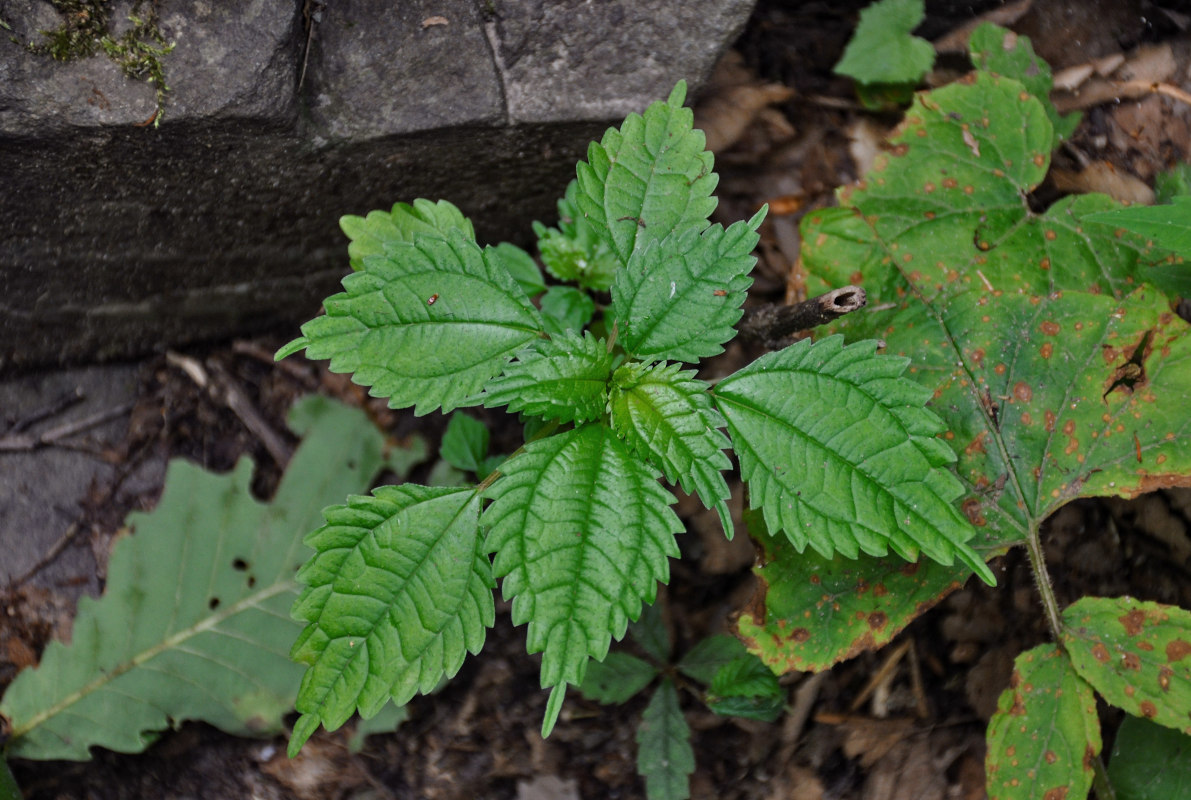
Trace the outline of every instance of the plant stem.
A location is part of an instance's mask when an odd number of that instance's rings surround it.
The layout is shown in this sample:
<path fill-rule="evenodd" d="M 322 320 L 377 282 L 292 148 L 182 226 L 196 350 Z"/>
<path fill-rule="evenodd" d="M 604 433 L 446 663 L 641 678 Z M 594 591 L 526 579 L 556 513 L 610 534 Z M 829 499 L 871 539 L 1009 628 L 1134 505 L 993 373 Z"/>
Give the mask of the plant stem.
<path fill-rule="evenodd" d="M 1062 626 L 1057 599 L 1056 599 L 1046 566 L 1040 536 L 1040 524 L 1035 523 L 1030 525 L 1030 529 L 1026 540 L 1026 546 L 1031 566 L 1052 634 L 1057 642 L 1061 640 Z"/>
<path fill-rule="evenodd" d="M 23 796 L 15 779 L 3 755 L 0 755 L 0 800 L 20 800 Z"/>
<path fill-rule="evenodd" d="M 1097 756 L 1093 761 L 1093 788 L 1096 794 L 1097 800 L 1117 800 L 1117 796 L 1110 780 L 1109 779 L 1101 756 Z"/>

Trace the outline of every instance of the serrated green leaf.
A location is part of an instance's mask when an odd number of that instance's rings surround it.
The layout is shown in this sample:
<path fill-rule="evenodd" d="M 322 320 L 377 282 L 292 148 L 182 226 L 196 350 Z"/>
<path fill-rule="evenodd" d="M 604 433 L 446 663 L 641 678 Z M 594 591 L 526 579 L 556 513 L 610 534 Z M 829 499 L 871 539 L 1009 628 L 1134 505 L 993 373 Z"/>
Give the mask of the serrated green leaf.
<path fill-rule="evenodd" d="M 646 779 L 646 796 L 652 800 L 686 800 L 689 796 L 689 775 L 695 771 L 694 751 L 690 744 L 690 729 L 681 711 L 678 694 L 673 682 L 667 678 L 658 687 L 644 713 L 636 737 L 638 745 L 638 773 Z"/>
<path fill-rule="evenodd" d="M 680 484 L 685 492 L 697 494 L 706 508 L 717 510 L 727 536 L 731 538 L 733 529 L 726 502 L 731 493 L 721 472 L 732 465 L 724 451 L 731 444 L 720 429 L 725 423 L 719 413 L 712 407 L 707 384 L 694 378 L 695 370 L 681 371 L 678 364 L 659 364 L 651 366 L 630 362 L 617 369 L 613 375 L 608 405 L 611 416 L 611 426 L 632 450 L 662 471 L 668 481 Z"/>
<path fill-rule="evenodd" d="M 607 402 L 608 382 L 612 373 L 612 357 L 605 342 L 586 332 L 581 336 L 568 332 L 551 339 L 535 341 L 532 346 L 519 353 L 517 359 L 506 365 L 502 374 L 489 382 L 482 397 L 486 407 L 508 406 L 511 412 L 519 411 L 539 417 L 566 422 L 598 419 L 604 415 Z"/>
<path fill-rule="evenodd" d="M 1137 717 L 1127 715 L 1117 732 L 1108 769 L 1108 775 L 1118 800 L 1163 800 L 1191 797 L 1191 737 L 1173 730 Z"/>
<path fill-rule="evenodd" d="M 679 82 L 666 102 L 653 103 L 643 115 L 630 114 L 619 129 L 608 129 L 600 143 L 590 145 L 587 161 L 577 164 L 576 209 L 611 247 L 621 263 L 627 263 L 634 250 L 652 241 L 660 241 L 676 231 L 703 230 L 717 202 L 712 195 L 719 178 L 712 172 L 713 154 L 705 151 L 705 134 L 693 128 L 693 112 L 682 106 L 686 91 L 685 82 Z"/>
<path fill-rule="evenodd" d="M 440 447 L 440 455 L 448 463 L 461 470 L 474 473 L 479 472 L 481 463 L 487 454 L 489 446 L 490 433 L 484 423 L 468 415 L 457 412 L 450 416 Z"/>
<path fill-rule="evenodd" d="M 669 633 L 662 613 L 660 600 L 643 607 L 641 616 L 629 626 L 628 633 L 646 652 L 660 663 L 667 663 L 670 656 L 671 645 Z"/>
<path fill-rule="evenodd" d="M 770 532 L 783 531 L 799 552 L 809 546 L 829 559 L 837 551 L 853 559 L 861 553 L 884 556 L 890 548 L 907 560 L 916 561 L 920 552 L 945 565 L 957 557 L 991 584 L 995 582 L 983 560 L 965 544 L 976 532 L 952 502 L 962 493 L 962 486 L 945 467 L 955 460 L 952 451 L 936 435 L 944 429 L 940 418 L 923 406 L 930 393 L 902 376 L 909 360 L 876 355 L 873 341 L 844 346 L 842 337 L 830 337 L 812 345 L 808 339 L 762 357 L 719 383 L 712 396 L 724 417 L 750 493 L 750 507 L 761 509 Z"/>
<path fill-rule="evenodd" d="M 744 515 L 748 528 L 762 549 L 759 565 L 753 569 L 759 581 L 756 600 L 747 604 L 737 621 L 737 629 L 750 651 L 758 655 L 772 670 L 782 674 L 798 671 L 819 672 L 839 662 L 886 645 L 912 621 L 966 581 L 971 571 L 964 565 L 945 566 L 929 560 L 907 563 L 863 555 L 854 560 L 837 555 L 830 560 L 812 552 L 798 553 L 785 537 L 768 536 L 759 512 L 749 511 Z"/>
<path fill-rule="evenodd" d="M 293 456 L 271 505 L 259 504 L 251 494 L 252 462 L 243 458 L 232 473 L 216 476 L 180 459 L 170 463 L 162 498 L 153 512 L 129 515 L 135 534 L 120 540 L 112 551 L 103 598 L 81 600 L 70 644 L 50 643 L 38 667 L 21 672 L 5 694 L 0 710 L 13 724 L 8 753 L 21 758 L 88 760 L 93 745 L 121 752 L 139 752 L 155 739 L 157 732 L 188 719 L 204 720 L 234 735 L 257 735 L 277 732 L 292 706 L 301 669 L 288 659 L 289 645 L 300 630 L 287 613 L 299 589 L 293 576 L 303 557 L 300 534 L 317 524 L 321 506 L 366 487 L 382 463 L 383 438 L 362 412 L 316 397 L 295 405 L 290 424 L 306 437 Z"/>
<path fill-rule="evenodd" d="M 668 558 L 679 555 L 675 535 L 684 529 L 670 507 L 675 498 L 658 484 L 656 472 L 635 458 L 609 428 L 592 423 L 530 443 L 502 466 L 503 477 L 485 492 L 493 501 L 482 518 L 489 531 L 486 548 L 495 555 L 493 573 L 503 579 L 503 594 L 512 600 L 513 624 L 528 623 L 527 646 L 529 653 L 542 652 L 541 686 L 557 687 L 556 698 L 568 684 L 581 685 L 589 659 L 603 660 L 612 638 L 622 638 L 627 626 L 656 595 L 658 581 L 668 581 Z M 554 725 L 548 711 L 557 712 L 561 698 L 548 709 L 545 730 Z"/>
<path fill-rule="evenodd" d="M 990 800 L 1032 800 L 1045 797 L 1083 798 L 1087 796 L 1093 777 L 1093 765 L 1101 749 L 1101 736 L 1094 695 L 1091 688 L 1075 671 L 1063 651 L 1052 644 L 1039 646 L 1018 656 L 1009 688 L 1000 695 L 997 711 L 989 723 L 986 763 L 987 786 Z"/>
<path fill-rule="evenodd" d="M 744 644 L 733 636 L 717 634 L 704 638 L 682 658 L 678 665 L 678 669 L 689 677 L 704 684 L 710 684 L 719 670 L 727 664 L 747 654 Z"/>
<path fill-rule="evenodd" d="M 1130 597 L 1114 598 L 1083 597 L 1062 612 L 1062 642 L 1080 676 L 1090 684 L 1109 702 L 1128 712 L 1191 735 L 1191 611 L 1174 606 L 1136 600 Z"/>
<path fill-rule="evenodd" d="M 746 653 L 721 666 L 714 675 L 705 699 L 709 709 L 718 714 L 772 722 L 782 713 L 787 695 L 780 685 L 777 677 L 762 661 L 752 654 Z"/>
<path fill-rule="evenodd" d="M 541 271 L 531 255 L 521 248 L 508 242 L 502 242 L 490 248 L 495 251 L 505 268 L 523 290 L 528 298 L 532 298 L 545 291 L 546 287 Z"/>
<path fill-rule="evenodd" d="M 609 243 L 602 238 L 576 206 L 578 183 L 574 178 L 568 185 L 564 197 L 558 201 L 559 229 L 548 228 L 540 223 L 534 223 L 534 230 L 538 238 L 538 248 L 547 270 L 557 279 L 575 282 L 583 287 L 600 291 L 608 290 L 621 263 Z"/>
<path fill-rule="evenodd" d="M 592 661 L 588 664 L 587 671 L 579 690 L 587 698 L 606 704 L 616 704 L 625 702 L 647 686 L 659 673 L 657 667 L 641 659 L 626 653 L 618 652 L 611 652 L 601 661 Z"/>
<path fill-rule="evenodd" d="M 1036 55 L 1029 37 L 1019 35 L 1006 29 L 985 21 L 972 32 L 968 42 L 973 62 L 978 69 L 994 73 L 1020 81 L 1027 90 L 1041 102 L 1053 127 L 1052 149 L 1071 136 L 1081 119 L 1077 112 L 1062 117 L 1049 99 L 1053 84 L 1052 72 L 1047 62 Z"/>
<path fill-rule="evenodd" d="M 553 336 L 558 336 L 567 331 L 580 334 L 591 320 L 595 312 L 595 304 L 590 295 L 573 287 L 551 286 L 541 298 L 541 309 L 545 330 Z"/>
<path fill-rule="evenodd" d="M 396 203 L 389 212 L 372 211 L 365 217 L 346 215 L 340 218 L 340 227 L 351 240 L 348 249 L 351 267 L 355 270 L 363 269 L 363 259 L 368 256 L 385 254 L 389 245 L 398 242 L 412 243 L 418 235 L 446 238 L 451 230 L 456 230 L 472 241 L 475 237 L 473 225 L 454 205 L 446 201 L 433 202 L 425 199 L 416 199 L 413 204 Z"/>
<path fill-rule="evenodd" d="M 723 351 L 722 345 L 735 335 L 733 327 L 743 314 L 741 307 L 752 280 L 748 275 L 756 261 L 751 254 L 759 238 L 756 231 L 767 210 L 766 206 L 747 222 L 737 222 L 725 229 L 717 224 L 706 230 L 682 229 L 662 241 L 640 245 L 617 276 L 612 288 L 613 310 L 620 327 L 619 343 L 631 354 L 644 359 L 695 362 Z"/>
<path fill-rule="evenodd" d="M 1126 229 L 1153 239 L 1160 247 L 1177 252 L 1183 258 L 1191 258 L 1191 196 L 1181 195 L 1173 198 L 1171 204 L 1167 205 L 1120 207 L 1113 210 L 1089 215 L 1085 218 L 1090 221 Z M 1191 271 L 1191 266 L 1183 264 L 1183 271 Z"/>
<path fill-rule="evenodd" d="M 358 709 L 364 717 L 373 715 L 390 697 L 400 706 L 418 692 L 427 692 L 457 672 L 468 652 L 478 652 L 494 619 L 493 580 L 478 527 L 480 499 L 471 489 L 432 488 L 408 484 L 376 488 L 372 496 L 352 496 L 346 506 L 333 506 L 325 511 L 326 524 L 305 538 L 317 554 L 300 569 L 297 579 L 306 585 L 293 610 L 294 617 L 307 623 L 290 656 L 307 665 L 296 709 L 304 715 L 289 743 L 291 757 L 300 749 L 311 719 L 334 731 Z"/>
<path fill-rule="evenodd" d="M 396 242 L 386 248 L 386 255 L 365 257 L 363 270 L 343 279 L 344 291 L 325 300 L 326 314 L 302 325 L 303 336 L 281 349 L 276 356 L 282 358 L 305 347 L 308 358 L 329 359 L 332 372 L 351 372 L 355 383 L 370 387 L 373 396 L 388 397 L 391 408 L 413 407 L 419 416 L 441 407 L 444 413 L 464 404 L 474 404 L 474 396 L 487 380 L 498 374 L 507 358 L 538 337 L 542 329 L 540 316 L 499 260 L 457 231 L 451 231 L 449 238 L 418 237 L 414 243 Z"/>
<path fill-rule="evenodd" d="M 930 43 L 910 34 L 925 17 L 925 0 L 879 0 L 862 11 L 857 28 L 834 72 L 854 78 L 861 83 L 918 83 L 934 64 L 934 50 Z"/>

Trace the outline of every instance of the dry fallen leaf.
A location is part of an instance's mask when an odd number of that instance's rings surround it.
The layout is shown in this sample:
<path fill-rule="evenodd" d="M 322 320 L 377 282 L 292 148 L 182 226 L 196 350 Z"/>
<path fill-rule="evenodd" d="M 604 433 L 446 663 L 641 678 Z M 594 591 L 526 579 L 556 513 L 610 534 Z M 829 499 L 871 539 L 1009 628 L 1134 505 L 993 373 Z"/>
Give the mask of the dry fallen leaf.
<path fill-rule="evenodd" d="M 1055 186 L 1064 193 L 1089 193 L 1098 192 L 1107 194 L 1119 202 L 1148 205 L 1153 204 L 1155 195 L 1152 188 L 1138 178 L 1118 169 L 1109 161 L 1094 161 L 1078 172 L 1056 168 L 1051 173 Z"/>

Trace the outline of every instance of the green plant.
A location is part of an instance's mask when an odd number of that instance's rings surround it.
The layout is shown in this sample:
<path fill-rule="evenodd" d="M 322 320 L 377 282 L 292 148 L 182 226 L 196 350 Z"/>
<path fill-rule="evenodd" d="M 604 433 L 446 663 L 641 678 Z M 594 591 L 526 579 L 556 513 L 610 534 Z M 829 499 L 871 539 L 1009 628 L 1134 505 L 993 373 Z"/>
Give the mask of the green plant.
<path fill-rule="evenodd" d="M 942 417 L 962 485 L 961 507 L 979 532 L 971 546 L 988 558 L 1024 546 L 1038 586 L 1046 620 L 1055 640 L 1023 653 L 988 730 L 988 793 L 995 798 L 1085 797 L 1094 780 L 1111 797 L 1098 755 L 1102 744 L 1094 694 L 1130 713 L 1191 733 L 1191 612 L 1176 607 L 1126 598 L 1081 598 L 1063 609 L 1054 593 L 1040 540 L 1042 522 L 1062 505 L 1078 497 L 1124 496 L 1191 483 L 1191 420 L 1186 411 L 1191 391 L 1191 338 L 1187 324 L 1172 312 L 1173 299 L 1191 290 L 1184 259 L 1125 229 L 1174 233 L 1167 246 L 1182 247 L 1187 205 L 1121 211 L 1104 195 L 1069 196 L 1040 211 L 1031 193 L 1046 174 L 1061 120 L 1049 104 L 1049 74 L 1040 71 L 1028 40 L 987 24 L 972 34 L 973 59 L 982 68 L 958 83 L 919 95 L 869 175 L 839 192 L 839 207 L 811 213 L 803 220 L 803 254 L 811 288 L 859 282 L 868 292 L 870 308 L 835 322 L 826 330 L 852 340 L 882 337 L 887 350 L 913 359 L 908 375 L 932 396 L 931 407 Z M 967 569 L 926 562 L 909 569 L 867 556 L 853 561 L 796 553 L 779 537 L 763 537 L 761 614 L 743 613 L 738 626 L 748 645 L 776 670 L 825 668 L 866 648 L 886 643 L 911 620 L 967 580 Z"/>
<path fill-rule="evenodd" d="M 494 579 L 503 577 L 515 624 L 527 624 L 528 651 L 542 653 L 541 684 L 550 691 L 542 733 L 554 727 L 568 685 L 582 685 L 591 661 L 601 661 L 666 580 L 682 527 L 658 478 L 697 495 L 733 533 L 726 506 L 729 446 L 737 453 L 752 503 L 793 548 L 830 557 L 924 556 L 994 580 L 984 561 L 965 544 L 975 529 L 952 502 L 961 492 L 938 417 L 924 407 L 931 394 L 902 375 L 910 359 L 878 355 L 873 341 L 844 346 L 839 336 L 769 354 L 712 386 L 682 367 L 720 353 L 739 319 L 763 212 L 726 228 L 709 224 L 717 179 L 679 85 L 670 96 L 593 143 L 560 207 L 564 219 L 558 231 L 540 228 L 545 263 L 556 277 L 593 288 L 610 287 L 611 300 L 587 330 L 579 331 L 586 311 L 552 327 L 525 290 L 537 291 L 526 258 L 508 246 L 480 248 L 469 224 L 453 205 L 422 201 L 343 220 L 354 274 L 278 358 L 304 349 L 398 407 L 413 407 L 416 414 L 480 404 L 522 414 L 529 441 L 474 487 L 387 486 L 326 511 L 326 524 L 306 538 L 315 553 L 298 575 L 305 588 L 293 612 L 307 623 L 292 655 L 306 664 L 290 751 L 295 754 L 320 723 L 333 730 L 356 711 L 367 718 L 391 699 L 399 704 L 456 672 L 468 652 L 477 653 L 494 618 Z"/>
<path fill-rule="evenodd" d="M 695 682 L 710 687 L 699 695 L 708 708 L 718 714 L 743 717 L 771 722 L 784 710 L 785 693 L 774 674 L 754 656 L 748 653 L 737 638 L 721 634 L 704 638 L 676 662 L 671 662 L 672 643 L 658 604 L 647 606 L 638 620 L 629 626 L 629 634 L 648 656 L 647 660 L 622 651 L 611 651 L 602 662 L 593 660 L 579 689 L 584 696 L 605 704 L 624 703 L 658 680 L 637 732 L 638 771 L 646 780 L 647 796 L 653 800 L 689 798 L 689 774 L 695 770 L 694 754 L 689 742 L 690 730 L 680 709 L 678 689 Z"/>
<path fill-rule="evenodd" d="M 858 98 L 868 108 L 896 107 L 908 101 L 914 89 L 934 64 L 935 52 L 931 44 L 911 33 L 925 18 L 925 0 L 879 0 L 861 12 L 859 23 L 834 71 L 855 79 Z"/>

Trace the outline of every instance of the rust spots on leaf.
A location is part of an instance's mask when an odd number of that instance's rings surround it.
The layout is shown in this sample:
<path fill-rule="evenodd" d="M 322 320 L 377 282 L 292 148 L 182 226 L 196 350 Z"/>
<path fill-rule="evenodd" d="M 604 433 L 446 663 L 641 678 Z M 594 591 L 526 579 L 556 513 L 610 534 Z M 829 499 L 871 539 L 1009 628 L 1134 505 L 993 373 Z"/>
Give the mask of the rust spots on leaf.
<path fill-rule="evenodd" d="M 1043 800 L 1065 800 L 1068 794 L 1069 787 L 1064 786 L 1048 789 L 1043 796 Z"/>
<path fill-rule="evenodd" d="M 884 629 L 888 623 L 888 617 L 884 612 L 876 611 L 869 614 L 867 619 L 868 625 L 873 631 L 880 631 Z"/>
<path fill-rule="evenodd" d="M 1092 647 L 1091 652 L 1094 658 L 1101 663 L 1108 663 L 1110 659 L 1110 655 L 1108 650 L 1103 643 L 1098 643 Z"/>
<path fill-rule="evenodd" d="M 797 644 L 802 644 L 809 640 L 811 635 L 807 628 L 799 627 L 792 631 L 789 636 L 789 640 Z"/>
<path fill-rule="evenodd" d="M 1148 700 L 1144 700 L 1139 705 L 1139 710 L 1142 716 L 1148 719 L 1153 719 L 1158 715 L 1158 710 L 1155 704 Z"/>
<path fill-rule="evenodd" d="M 1054 241 L 1057 237 L 1056 233 L 1053 229 L 1049 229 L 1044 232 L 1044 238 L 1048 241 Z"/>
<path fill-rule="evenodd" d="M 984 443 L 988 435 L 988 430 L 982 430 L 977 435 L 964 449 L 964 454 L 969 455 L 982 454 L 986 452 Z"/>
<path fill-rule="evenodd" d="M 1158 681 L 1160 689 L 1165 692 L 1169 691 L 1171 682 L 1171 678 L 1173 675 L 1173 671 L 1170 667 L 1163 665 L 1159 670 Z"/>
<path fill-rule="evenodd" d="M 1047 409 L 1044 414 L 1044 427 L 1047 433 L 1053 432 L 1056 421 L 1056 414 L 1051 410 Z"/>
<path fill-rule="evenodd" d="M 1191 643 L 1182 639 L 1177 639 L 1168 643 L 1165 650 L 1167 661 L 1174 663 L 1179 661 L 1191 655 Z"/>
<path fill-rule="evenodd" d="M 1019 402 L 1029 402 L 1032 398 L 1032 388 L 1027 383 L 1020 381 L 1013 386 L 1013 395 Z"/>
<path fill-rule="evenodd" d="M 983 527 L 987 525 L 987 520 L 982 512 L 982 503 L 977 497 L 969 497 L 962 502 L 961 509 L 965 515 L 974 527 Z"/>
<path fill-rule="evenodd" d="M 1140 609 L 1134 609 L 1119 618 L 1119 619 L 1127 634 L 1131 636 L 1136 636 L 1142 633 L 1146 619 L 1145 613 Z"/>
<path fill-rule="evenodd" d="M 1049 359 L 1053 353 L 1053 344 L 1050 342 L 1045 342 L 1039 349 L 1039 353 L 1043 359 Z"/>
<path fill-rule="evenodd" d="M 1059 323 L 1052 321 L 1045 321 L 1041 323 L 1040 328 L 1043 334 L 1050 336 L 1054 336 L 1059 334 L 1061 329 Z"/>
<path fill-rule="evenodd" d="M 1127 669 L 1134 671 L 1140 671 L 1141 667 L 1141 663 L 1139 657 L 1134 653 L 1126 653 L 1122 655 L 1122 665 Z"/>
<path fill-rule="evenodd" d="M 1054 764 L 1058 761 L 1058 757 L 1056 753 L 1052 750 L 1049 749 L 1044 752 L 1044 759 L 1047 764 Z"/>
<path fill-rule="evenodd" d="M 943 187 L 949 189 L 954 189 L 958 187 L 958 182 L 956 179 L 948 177 L 943 180 L 942 183 Z"/>
<path fill-rule="evenodd" d="M 1049 270 L 1051 265 L 1051 261 L 1048 257 L 1042 259 L 1039 264 L 1040 268 L 1044 271 Z"/>
<path fill-rule="evenodd" d="M 1038 167 L 1043 167 L 1046 162 L 1046 158 L 1044 154 L 1040 153 L 1036 153 L 1031 159 L 1033 164 Z M 1053 232 L 1048 232 L 1048 238 L 1054 239 Z"/>
<path fill-rule="evenodd" d="M 1129 499 L 1161 489 L 1178 488 L 1191 488 L 1191 475 L 1174 473 L 1170 474 L 1161 473 L 1157 474 L 1149 473 L 1139 470 L 1139 480 L 1136 486 L 1118 486 L 1117 491 L 1120 496 Z"/>
<path fill-rule="evenodd" d="M 1097 755 L 1097 750 L 1090 744 L 1085 746 L 1085 750 L 1082 761 L 1082 765 L 1085 771 L 1091 771 L 1094 769 Z"/>

